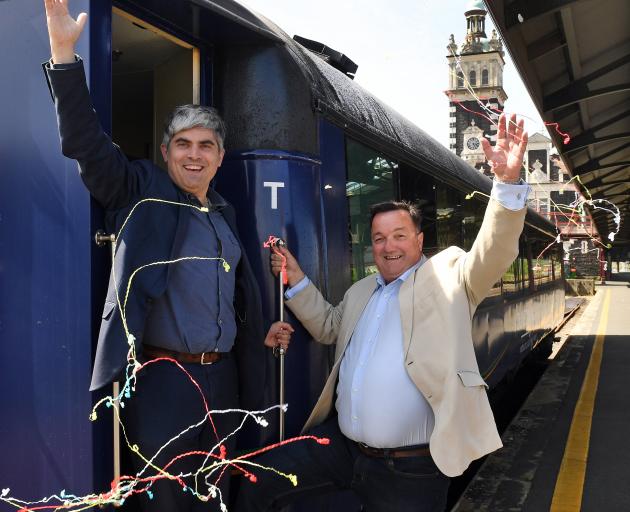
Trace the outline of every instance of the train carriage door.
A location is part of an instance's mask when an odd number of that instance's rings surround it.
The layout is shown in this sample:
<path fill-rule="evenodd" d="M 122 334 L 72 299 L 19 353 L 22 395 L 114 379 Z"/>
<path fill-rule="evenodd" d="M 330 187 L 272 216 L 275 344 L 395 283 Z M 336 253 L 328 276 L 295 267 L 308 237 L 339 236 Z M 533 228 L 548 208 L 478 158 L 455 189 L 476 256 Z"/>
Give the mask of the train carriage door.
<path fill-rule="evenodd" d="M 117 8 L 113 8 L 112 17 L 112 138 L 130 159 L 145 158 L 164 168 L 164 164 L 160 151 L 164 119 L 176 105 L 200 102 L 200 57 L 199 49 Z"/>
<path fill-rule="evenodd" d="M 112 140 L 119 145 L 129 159 L 147 159 L 166 169 L 160 150 L 163 134 L 165 117 L 179 104 L 200 103 L 200 54 L 199 49 L 114 6 L 112 10 L 111 33 L 112 82 L 111 94 L 111 130 Z M 131 471 L 128 451 L 121 449 L 122 443 L 118 423 L 113 424 L 113 450 L 114 478 Z M 119 394 L 119 383 L 114 383 L 113 395 Z M 127 506 L 127 510 L 134 510 L 134 504 L 132 499 Z"/>

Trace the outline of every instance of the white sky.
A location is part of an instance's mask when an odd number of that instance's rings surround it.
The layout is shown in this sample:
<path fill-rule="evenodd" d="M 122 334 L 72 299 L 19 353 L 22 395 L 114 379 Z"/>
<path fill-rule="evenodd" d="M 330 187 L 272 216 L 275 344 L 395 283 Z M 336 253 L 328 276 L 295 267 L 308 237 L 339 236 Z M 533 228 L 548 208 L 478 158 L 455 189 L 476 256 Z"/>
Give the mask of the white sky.
<path fill-rule="evenodd" d="M 323 43 L 345 54 L 359 65 L 355 80 L 378 98 L 392 107 L 448 147 L 449 116 L 448 99 L 444 93 L 448 86 L 447 48 L 449 36 L 453 32 L 457 45 L 462 44 L 466 31 L 465 8 L 470 0 L 332 0 L 237 0 L 242 4 L 272 20 L 291 36 L 297 34 Z M 545 130 L 542 122 L 506 51 L 506 64 L 504 72 L 504 88 L 508 96 L 506 111 L 530 117 L 533 121 L 526 120 L 526 129 L 531 133 Z M 490 37 L 493 25 L 489 14 L 486 19 L 486 34 Z"/>

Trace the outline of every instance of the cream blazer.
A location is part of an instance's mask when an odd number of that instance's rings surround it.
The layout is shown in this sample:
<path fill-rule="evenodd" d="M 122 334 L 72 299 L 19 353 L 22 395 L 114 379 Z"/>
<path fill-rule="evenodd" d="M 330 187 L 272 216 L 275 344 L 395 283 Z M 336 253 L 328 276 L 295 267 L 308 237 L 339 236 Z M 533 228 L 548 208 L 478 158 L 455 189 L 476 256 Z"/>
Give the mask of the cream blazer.
<path fill-rule="evenodd" d="M 469 253 L 457 247 L 450 247 L 430 258 L 402 284 L 399 293 L 406 370 L 412 380 L 431 406 L 435 416 L 435 426 L 430 438 L 431 455 L 439 469 L 449 477 L 460 475 L 472 461 L 502 447 L 486 392 L 487 386 L 479 372 L 471 335 L 472 318 L 477 306 L 517 256 L 519 236 L 523 228 L 526 208 L 516 211 L 508 210 L 494 200 L 490 200 L 479 233 Z M 312 284 L 285 302 L 316 341 L 326 344 L 336 343 L 335 362 L 322 392 L 303 429 L 306 431 L 326 420 L 334 406 L 336 384 L 341 360 L 357 323 L 376 286 L 376 277 L 371 275 L 355 283 L 345 294 L 340 304 L 336 306 L 329 304 Z"/>

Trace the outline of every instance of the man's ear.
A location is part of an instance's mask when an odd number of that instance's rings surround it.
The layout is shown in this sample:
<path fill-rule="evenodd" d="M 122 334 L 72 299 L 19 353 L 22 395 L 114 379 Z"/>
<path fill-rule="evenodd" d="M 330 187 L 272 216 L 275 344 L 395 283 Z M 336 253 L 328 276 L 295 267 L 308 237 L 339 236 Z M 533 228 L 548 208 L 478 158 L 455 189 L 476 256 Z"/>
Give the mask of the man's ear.
<path fill-rule="evenodd" d="M 423 242 L 424 234 L 425 233 L 421 232 L 419 234 L 418 232 L 417 238 L 420 252 L 422 253 L 423 246 Z"/>
<path fill-rule="evenodd" d="M 167 162 L 168 158 L 168 150 L 165 144 L 161 144 L 160 149 L 165 163 Z"/>

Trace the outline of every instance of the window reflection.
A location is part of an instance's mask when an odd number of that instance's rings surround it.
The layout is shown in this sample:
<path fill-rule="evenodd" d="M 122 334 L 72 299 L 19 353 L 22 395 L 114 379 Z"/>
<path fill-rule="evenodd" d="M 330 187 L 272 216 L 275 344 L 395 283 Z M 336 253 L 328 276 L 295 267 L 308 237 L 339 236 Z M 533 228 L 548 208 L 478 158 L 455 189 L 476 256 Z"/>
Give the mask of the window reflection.
<path fill-rule="evenodd" d="M 550 246 L 547 241 L 537 241 L 532 244 L 534 259 L 532 263 L 533 278 L 535 289 L 546 283 L 563 278 L 562 265 L 562 255 L 558 246 L 554 245 Z"/>
<path fill-rule="evenodd" d="M 480 228 L 487 204 L 475 199 L 466 199 L 465 194 L 444 184 L 437 184 L 436 189 L 437 221 L 436 225 L 437 237 L 437 251 L 442 250 L 454 245 L 462 248 L 466 251 L 470 250 Z"/>
<path fill-rule="evenodd" d="M 377 272 L 372 253 L 369 218 L 369 207 L 374 203 L 396 199 L 395 182 L 395 174 L 398 168 L 398 163 L 373 150 L 351 139 L 347 139 L 346 148 L 347 172 L 346 195 L 348 199 L 349 211 L 349 234 L 351 250 L 351 274 L 353 283 L 370 274 Z"/>
<path fill-rule="evenodd" d="M 508 295 L 519 292 L 524 289 L 525 289 L 528 278 L 528 263 L 526 259 L 519 256 L 510 266 L 504 274 L 502 280 L 502 288 L 503 294 Z"/>

